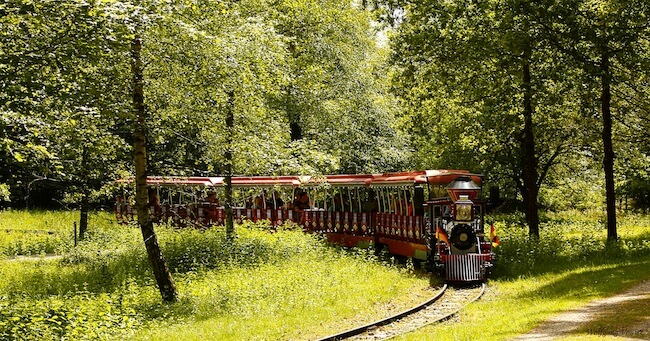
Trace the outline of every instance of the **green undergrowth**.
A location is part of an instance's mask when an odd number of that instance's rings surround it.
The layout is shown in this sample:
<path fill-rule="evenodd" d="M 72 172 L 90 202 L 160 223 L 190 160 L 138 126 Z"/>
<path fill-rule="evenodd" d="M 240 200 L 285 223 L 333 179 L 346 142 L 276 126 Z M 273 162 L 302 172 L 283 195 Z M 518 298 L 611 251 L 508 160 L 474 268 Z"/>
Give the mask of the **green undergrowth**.
<path fill-rule="evenodd" d="M 242 224 L 237 227 L 237 237 L 230 240 L 220 228 L 203 231 L 191 229 L 156 228 L 161 248 L 179 290 L 179 302 L 172 304 L 163 303 L 153 280 L 139 228 L 117 225 L 107 213 L 91 214 L 91 226 L 86 239 L 76 247 L 67 241 L 53 251 L 62 257 L 31 260 L 5 258 L 0 260 L 0 339 L 41 340 L 66 339 L 74 340 L 119 339 L 155 340 L 161 339 L 204 340 L 309 340 L 323 337 L 407 308 L 431 294 L 429 277 L 386 263 L 365 250 L 344 250 L 327 245 L 315 235 L 307 235 L 288 226 L 273 232 L 265 225 Z M 457 319 L 421 330 L 403 338 L 415 340 L 475 340 L 478 334 L 483 340 L 503 340 L 527 332 L 554 314 L 584 305 L 588 301 L 620 292 L 650 276 L 650 217 L 634 215 L 619 215 L 619 242 L 607 244 L 602 215 L 595 213 L 544 214 L 539 240 L 531 240 L 518 215 L 493 217 L 502 245 L 497 248 L 498 260 L 486 295 L 478 302 L 469 306 Z M 8 223 L 6 212 L 0 212 L 3 229 L 27 231 L 13 241 L 29 244 L 37 239 L 46 219 L 49 230 L 66 230 L 79 214 L 66 212 L 9 212 L 21 220 Z M 608 327 L 594 324 L 590 329 L 569 337 L 593 337 L 590 332 L 601 334 Z"/>
<path fill-rule="evenodd" d="M 0 210 L 0 259 L 14 256 L 62 253 L 72 249 L 74 245 L 74 222 L 80 217 L 77 212 L 10 210 Z"/>
<path fill-rule="evenodd" d="M 388 307 L 392 309 L 405 308 L 427 295 L 428 277 L 383 263 L 365 250 L 349 251 L 327 246 L 320 238 L 287 228 L 272 232 L 267 226 L 248 224 L 238 226 L 236 239 L 227 238 L 223 229 L 198 230 L 157 227 L 159 243 L 179 291 L 179 302 L 172 304 L 162 303 L 151 274 L 139 229 L 110 223 L 110 216 L 106 214 L 93 214 L 87 239 L 58 258 L 30 260 L 10 259 L 0 260 L 0 339 L 41 340 L 66 339 L 201 339 L 206 338 L 218 340 L 312 338 L 325 335 L 347 324 L 351 326 L 359 319 L 371 320 Z"/>
<path fill-rule="evenodd" d="M 632 259 L 650 254 L 650 217 L 638 215 L 619 215 L 618 222 L 618 228 L 619 240 L 611 244 L 606 241 L 607 232 L 602 214 L 586 214 L 578 212 L 551 215 L 540 226 L 540 239 L 529 238 L 527 226 L 506 220 L 494 222 L 502 244 L 496 250 L 498 260 L 494 272 L 495 277 L 508 278 L 514 278 L 524 275 L 538 275 L 550 272 L 556 272 L 573 268 L 576 263 L 583 264 L 602 264 L 612 261 Z"/>

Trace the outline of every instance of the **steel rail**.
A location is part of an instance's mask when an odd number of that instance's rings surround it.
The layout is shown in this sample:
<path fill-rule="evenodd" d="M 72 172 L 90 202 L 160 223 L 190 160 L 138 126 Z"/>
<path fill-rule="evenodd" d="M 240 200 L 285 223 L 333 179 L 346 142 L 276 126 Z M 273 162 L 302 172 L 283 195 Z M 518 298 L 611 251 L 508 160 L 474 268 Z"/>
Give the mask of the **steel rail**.
<path fill-rule="evenodd" d="M 355 328 L 320 339 L 317 341 L 337 341 L 361 334 L 373 328 L 386 325 L 426 308 L 441 298 L 449 285 L 445 284 L 444 285 L 441 290 L 432 298 L 421 304 L 392 316 L 368 324 L 360 327 Z"/>
<path fill-rule="evenodd" d="M 480 292 L 472 299 L 463 305 L 451 312 L 434 320 L 423 323 L 413 328 L 403 330 L 396 334 L 385 338 L 382 340 L 389 340 L 401 335 L 411 332 L 429 325 L 446 321 L 450 319 L 460 312 L 463 309 L 470 304 L 475 302 L 482 297 L 485 292 L 486 288 L 486 283 L 482 283 Z"/>

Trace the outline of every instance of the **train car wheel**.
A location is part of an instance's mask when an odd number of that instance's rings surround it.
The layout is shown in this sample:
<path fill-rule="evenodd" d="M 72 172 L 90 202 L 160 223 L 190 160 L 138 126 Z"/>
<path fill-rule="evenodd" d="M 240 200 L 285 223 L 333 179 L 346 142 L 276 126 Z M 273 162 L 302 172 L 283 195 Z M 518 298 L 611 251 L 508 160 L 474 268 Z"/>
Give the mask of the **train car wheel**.
<path fill-rule="evenodd" d="M 396 264 L 403 266 L 404 266 L 407 264 L 408 258 L 407 256 L 399 255 L 394 255 L 395 263 Z"/>
<path fill-rule="evenodd" d="M 374 246 L 375 256 L 380 257 L 381 257 L 385 256 L 387 252 L 386 247 L 386 245 L 378 243 L 375 243 Z"/>

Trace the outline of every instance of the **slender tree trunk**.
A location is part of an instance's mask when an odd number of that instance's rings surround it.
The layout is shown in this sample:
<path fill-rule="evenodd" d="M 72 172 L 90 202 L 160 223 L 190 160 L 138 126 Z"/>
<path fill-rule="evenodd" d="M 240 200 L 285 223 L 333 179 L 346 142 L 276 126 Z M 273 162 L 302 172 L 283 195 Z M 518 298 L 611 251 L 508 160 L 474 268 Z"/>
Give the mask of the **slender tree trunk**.
<path fill-rule="evenodd" d="M 235 237 L 232 206 L 233 208 L 232 189 L 233 161 L 232 149 L 234 121 L 234 93 L 230 90 L 228 93 L 228 100 L 226 117 L 227 139 L 226 144 L 225 159 L 226 163 L 225 190 L 226 230 L 227 237 L 231 239 Z"/>
<path fill-rule="evenodd" d="M 146 113 L 144 103 L 143 74 L 143 64 L 141 58 L 141 51 L 142 45 L 140 37 L 137 34 L 132 43 L 132 68 L 134 85 L 133 100 L 134 109 L 136 116 L 136 124 L 134 134 L 135 166 L 136 170 L 135 183 L 136 181 L 136 203 L 137 215 L 149 260 L 152 266 L 155 278 L 164 301 L 172 302 L 177 300 L 177 294 L 175 284 L 163 258 L 149 213 L 148 200 L 146 142 Z"/>
<path fill-rule="evenodd" d="M 523 164 L 523 184 L 524 188 L 523 195 L 526 219 L 529 227 L 529 236 L 539 238 L 539 219 L 537 198 L 538 200 L 539 187 L 537 181 L 537 175 L 538 161 L 535 155 L 535 146 L 533 124 L 532 89 L 530 67 L 530 57 L 531 51 L 527 47 L 523 60 L 523 110 L 524 122 L 523 135 L 521 140 L 523 156 L 522 160 Z"/>
<path fill-rule="evenodd" d="M 603 121 L 603 127 L 602 136 L 604 149 L 603 166 L 605 174 L 606 198 L 607 224 L 607 239 L 609 243 L 617 240 L 616 205 L 614 177 L 614 160 L 615 156 L 613 148 L 612 135 L 611 98 L 611 89 L 610 91 L 611 78 L 609 66 L 609 56 L 605 51 L 602 56 L 601 65 L 601 79 L 602 83 L 601 106 Z"/>
<path fill-rule="evenodd" d="M 88 227 L 89 196 L 87 188 L 83 188 L 80 209 L 79 234 L 79 240 L 83 240 Z M 88 187 L 88 177 L 85 170 L 87 169 L 87 159 L 88 149 L 84 145 L 82 153 L 82 159 L 81 161 L 83 177 L 86 182 L 83 186 Z"/>
<path fill-rule="evenodd" d="M 80 209 L 79 233 L 79 240 L 83 240 L 88 227 L 88 221 L 89 203 L 88 194 L 85 190 L 82 194 Z"/>

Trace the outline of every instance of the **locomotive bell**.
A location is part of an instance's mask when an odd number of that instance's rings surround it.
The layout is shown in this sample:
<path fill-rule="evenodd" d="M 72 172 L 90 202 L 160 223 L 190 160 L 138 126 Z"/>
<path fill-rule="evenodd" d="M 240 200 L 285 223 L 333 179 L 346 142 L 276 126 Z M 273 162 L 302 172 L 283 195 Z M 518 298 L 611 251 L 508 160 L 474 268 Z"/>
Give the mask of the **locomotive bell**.
<path fill-rule="evenodd" d="M 472 208 L 473 204 L 473 200 L 477 197 L 481 189 L 482 188 L 472 181 L 470 177 L 466 176 L 458 177 L 451 183 L 446 188 L 454 204 L 454 221 L 469 221 L 473 220 L 473 212 Z"/>

